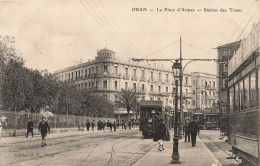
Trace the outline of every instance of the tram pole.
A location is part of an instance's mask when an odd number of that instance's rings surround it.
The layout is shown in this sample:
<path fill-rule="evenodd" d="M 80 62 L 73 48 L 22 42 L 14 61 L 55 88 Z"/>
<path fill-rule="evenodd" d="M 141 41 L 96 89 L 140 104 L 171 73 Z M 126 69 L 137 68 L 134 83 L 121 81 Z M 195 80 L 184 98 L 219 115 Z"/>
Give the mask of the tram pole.
<path fill-rule="evenodd" d="M 182 102 L 183 104 L 182 96 L 182 92 L 183 76 L 182 60 L 182 39 L 180 36 L 180 62 L 179 75 L 180 79 L 179 77 L 180 81 L 180 118 L 179 122 L 180 120 L 179 131 L 179 138 L 182 139 L 183 133 L 183 111 Z"/>
<path fill-rule="evenodd" d="M 170 163 L 173 164 L 177 164 L 182 163 L 179 160 L 180 156 L 179 155 L 178 148 L 178 144 L 179 138 L 177 130 L 178 130 L 178 80 L 175 80 L 176 89 L 175 96 L 175 113 L 174 117 L 175 121 L 174 126 L 174 131 L 173 146 L 172 159 Z"/>

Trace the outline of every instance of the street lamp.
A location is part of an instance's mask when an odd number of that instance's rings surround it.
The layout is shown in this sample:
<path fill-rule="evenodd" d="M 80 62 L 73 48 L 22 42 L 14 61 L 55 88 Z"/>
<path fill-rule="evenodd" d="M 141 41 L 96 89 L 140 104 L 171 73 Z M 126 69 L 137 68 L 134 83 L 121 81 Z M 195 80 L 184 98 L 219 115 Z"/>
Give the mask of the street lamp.
<path fill-rule="evenodd" d="M 171 164 L 177 164 L 182 163 L 179 160 L 180 156 L 179 155 L 178 148 L 178 144 L 179 138 L 177 130 L 178 130 L 178 79 L 176 79 L 175 82 L 176 89 L 175 94 L 175 113 L 174 120 L 175 118 L 174 129 L 174 133 L 173 144 L 173 148 L 172 157 Z"/>

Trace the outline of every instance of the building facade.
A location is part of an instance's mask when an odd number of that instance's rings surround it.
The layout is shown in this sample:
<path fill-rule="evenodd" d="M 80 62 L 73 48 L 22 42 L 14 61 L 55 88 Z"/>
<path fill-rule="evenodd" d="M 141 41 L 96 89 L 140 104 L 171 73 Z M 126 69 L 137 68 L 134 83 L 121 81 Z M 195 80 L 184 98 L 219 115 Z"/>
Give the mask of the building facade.
<path fill-rule="evenodd" d="M 206 73 L 194 72 L 192 73 L 191 74 L 191 79 L 192 83 L 191 88 L 191 108 L 189 109 L 193 110 L 193 112 L 201 111 L 205 111 L 209 110 L 215 112 L 216 112 L 215 107 L 214 107 L 218 100 L 218 96 L 217 91 L 218 87 L 217 86 L 217 77 L 214 75 Z"/>
<path fill-rule="evenodd" d="M 175 84 L 175 78 L 178 77 L 179 71 L 167 68 L 163 65 L 159 66 L 155 64 L 146 62 L 138 62 L 130 60 L 126 61 L 120 60 L 113 51 L 105 48 L 98 51 L 95 59 L 81 64 L 63 69 L 55 72 L 58 78 L 62 81 L 75 81 L 75 82 L 79 89 L 83 89 L 88 91 L 97 93 L 113 102 L 118 101 L 118 93 L 123 89 L 133 89 L 141 95 L 140 100 L 158 100 L 163 101 L 163 105 L 174 108 Z M 216 102 L 216 89 L 217 85 L 216 77 L 209 74 L 196 72 L 191 74 L 183 73 L 183 82 L 182 93 L 183 102 L 182 106 L 184 111 L 192 110 L 202 108 L 211 108 L 212 104 Z M 126 115 L 126 109 L 119 109 L 114 111 L 115 114 L 120 115 Z M 180 104 L 178 104 L 178 109 L 180 108 Z"/>
<path fill-rule="evenodd" d="M 237 42 L 230 43 L 220 46 L 217 47 L 218 51 L 218 59 L 220 59 L 220 61 L 217 66 L 218 84 L 218 97 L 219 95 L 218 102 L 218 106 L 222 115 L 222 116 L 226 116 L 228 103 L 227 88 L 226 83 L 228 79 L 228 63 L 229 61 L 238 49 L 240 46 L 241 41 L 237 41 Z"/>

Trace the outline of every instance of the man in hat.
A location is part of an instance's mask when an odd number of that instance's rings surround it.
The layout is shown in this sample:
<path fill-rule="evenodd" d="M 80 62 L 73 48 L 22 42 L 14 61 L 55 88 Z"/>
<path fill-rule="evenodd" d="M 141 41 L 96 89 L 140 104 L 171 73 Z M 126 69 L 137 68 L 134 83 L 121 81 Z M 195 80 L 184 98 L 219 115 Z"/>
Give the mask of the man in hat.
<path fill-rule="evenodd" d="M 38 128 L 41 133 L 42 139 L 42 147 L 45 146 L 46 146 L 45 137 L 46 139 L 47 132 L 48 130 L 50 135 L 50 128 L 48 122 L 47 122 L 45 117 L 42 117 L 42 121 L 40 121 L 39 126 Z"/>
<path fill-rule="evenodd" d="M 32 138 L 33 136 L 33 132 L 34 124 L 31 118 L 28 118 L 27 127 L 27 132 L 26 136 L 27 138 L 30 132 L 32 133 Z"/>
<path fill-rule="evenodd" d="M 194 147 L 196 143 L 196 138 L 197 134 L 199 131 L 198 123 L 197 122 L 195 117 L 193 117 L 193 121 L 190 122 L 188 126 L 190 134 L 191 134 L 192 147 Z"/>

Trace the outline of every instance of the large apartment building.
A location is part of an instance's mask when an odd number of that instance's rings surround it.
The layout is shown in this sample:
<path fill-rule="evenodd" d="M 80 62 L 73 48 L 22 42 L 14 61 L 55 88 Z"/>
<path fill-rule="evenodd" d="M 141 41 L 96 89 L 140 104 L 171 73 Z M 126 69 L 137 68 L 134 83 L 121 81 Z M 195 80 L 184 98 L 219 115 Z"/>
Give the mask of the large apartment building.
<path fill-rule="evenodd" d="M 75 80 L 77 85 L 79 89 L 84 89 L 93 92 L 97 93 L 107 98 L 113 102 L 118 100 L 118 93 L 122 89 L 134 89 L 141 94 L 141 99 L 146 100 L 158 100 L 163 101 L 163 106 L 169 106 L 173 107 L 173 102 L 172 92 L 175 87 L 174 78 L 174 74 L 179 74 L 173 72 L 171 68 L 167 68 L 163 65 L 159 66 L 151 63 L 145 62 L 139 62 L 133 61 L 129 59 L 128 61 L 121 60 L 117 57 L 115 52 L 106 48 L 105 48 L 98 51 L 95 59 L 87 62 L 83 63 L 57 71 L 55 73 L 61 81 Z M 188 97 L 190 93 L 191 81 L 191 75 L 187 74 L 184 74 L 183 79 L 183 90 L 184 96 L 186 101 L 185 104 L 189 105 L 190 101 Z M 115 110 L 115 114 L 124 114 L 127 112 L 123 109 L 119 110 Z"/>
<path fill-rule="evenodd" d="M 218 103 L 222 116 L 226 116 L 228 99 L 227 92 L 227 88 L 226 84 L 228 79 L 228 63 L 232 56 L 233 56 L 240 46 L 241 41 L 237 41 L 237 42 L 230 43 L 220 46 L 217 47 L 218 51 L 218 59 L 220 59 L 220 64 L 219 62 L 217 66 L 218 78 L 218 87 L 219 95 Z"/>
<path fill-rule="evenodd" d="M 217 83 L 217 79 L 216 75 L 209 74 L 207 73 L 206 73 L 195 72 L 191 73 L 191 79 L 192 83 L 191 90 L 191 108 L 189 109 L 196 111 L 200 111 L 205 110 L 203 111 L 209 110 L 218 113 L 217 110 L 213 110 L 214 106 L 217 102 L 218 101 L 218 97 L 217 90 L 218 90 Z"/>

